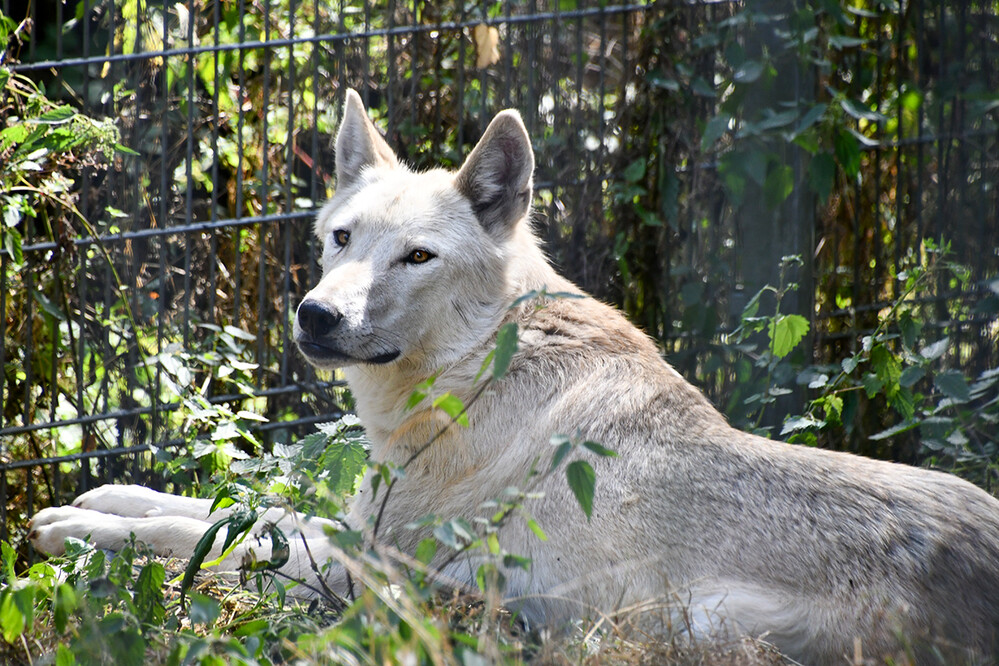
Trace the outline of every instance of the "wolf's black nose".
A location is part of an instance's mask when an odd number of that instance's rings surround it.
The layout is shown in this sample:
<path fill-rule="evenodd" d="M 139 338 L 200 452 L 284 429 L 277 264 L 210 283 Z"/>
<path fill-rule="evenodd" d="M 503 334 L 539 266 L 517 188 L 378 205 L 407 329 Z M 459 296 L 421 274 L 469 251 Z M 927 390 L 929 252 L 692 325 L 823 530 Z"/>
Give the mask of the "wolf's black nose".
<path fill-rule="evenodd" d="M 316 339 L 322 338 L 338 325 L 342 319 L 342 314 L 336 310 L 314 299 L 305 299 L 300 305 L 297 312 L 298 324 L 311 338 Z"/>

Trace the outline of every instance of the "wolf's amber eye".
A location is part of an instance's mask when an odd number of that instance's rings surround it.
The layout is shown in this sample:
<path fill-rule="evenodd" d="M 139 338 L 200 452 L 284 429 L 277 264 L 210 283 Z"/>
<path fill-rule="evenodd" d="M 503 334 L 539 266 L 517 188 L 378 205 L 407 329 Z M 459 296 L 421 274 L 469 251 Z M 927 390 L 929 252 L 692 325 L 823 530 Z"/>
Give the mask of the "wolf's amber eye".
<path fill-rule="evenodd" d="M 348 242 L 350 237 L 350 232 L 342 229 L 334 231 L 334 239 L 337 245 L 341 247 L 345 246 Z"/>
<path fill-rule="evenodd" d="M 421 249 L 418 249 L 411 252 L 406 259 L 407 263 L 420 264 L 424 263 L 436 256 L 429 251 Z"/>

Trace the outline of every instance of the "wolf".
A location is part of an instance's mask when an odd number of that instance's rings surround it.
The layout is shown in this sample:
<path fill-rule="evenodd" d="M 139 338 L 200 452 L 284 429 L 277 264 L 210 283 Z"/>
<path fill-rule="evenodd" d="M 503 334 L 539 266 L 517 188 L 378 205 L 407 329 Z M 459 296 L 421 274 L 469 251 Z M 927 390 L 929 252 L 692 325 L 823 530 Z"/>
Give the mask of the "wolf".
<path fill-rule="evenodd" d="M 426 535 L 411 524 L 426 515 L 473 518 L 496 510 L 487 503 L 533 478 L 541 495 L 529 509 L 548 537 L 542 541 L 526 521 L 507 521 L 499 536 L 505 550 L 530 558 L 530 568 L 506 570 L 506 602 L 536 626 L 564 627 L 575 619 L 646 609 L 649 618 L 634 625 L 661 631 L 683 629 L 694 639 L 727 631 L 764 637 L 801 664 L 834 664 L 859 653 L 881 660 L 904 654 L 926 664 L 942 654 L 961 661 L 994 660 L 999 616 L 999 500 L 963 480 L 943 473 L 774 441 L 734 429 L 700 392 L 665 362 L 655 344 L 614 308 L 585 294 L 552 269 L 531 226 L 534 151 L 518 112 L 499 112 L 459 169 L 415 172 L 402 163 L 376 129 L 356 92 L 348 91 L 336 144 L 337 189 L 317 215 L 315 233 L 322 245 L 322 278 L 298 306 L 293 336 L 304 358 L 319 369 L 343 371 L 370 441 L 370 458 L 406 467 L 385 503 L 366 477 L 345 521 L 358 530 L 379 516 L 379 538 L 411 553 Z M 41 552 L 60 553 L 65 537 L 88 537 L 102 547 L 118 548 L 132 534 L 161 554 L 188 555 L 213 518 L 210 502 L 161 494 L 143 488 L 110 485 L 85 493 L 72 506 L 44 509 L 33 520 L 30 539 Z M 556 435 L 597 442 L 617 453 L 617 457 L 589 457 L 596 474 L 595 500 L 588 520 L 563 476 L 537 474 L 538 461 L 550 460 Z M 329 555 L 328 520 L 293 517 L 275 509 L 262 519 L 295 523 L 303 538 L 294 540 L 286 572 L 295 577 L 314 578 L 302 542 L 321 560 Z M 505 375 L 483 389 L 480 374 L 503 326 L 517 323 L 518 345 Z M 429 400 L 410 408 L 412 389 L 434 375 L 433 390 L 458 397 L 466 407 L 467 426 L 459 427 Z M 476 563 L 440 559 L 435 562 L 451 580 L 474 587 Z M 350 584 L 343 566 L 332 566 L 323 582 L 344 594 Z M 579 446 L 569 456 L 589 455 Z"/>

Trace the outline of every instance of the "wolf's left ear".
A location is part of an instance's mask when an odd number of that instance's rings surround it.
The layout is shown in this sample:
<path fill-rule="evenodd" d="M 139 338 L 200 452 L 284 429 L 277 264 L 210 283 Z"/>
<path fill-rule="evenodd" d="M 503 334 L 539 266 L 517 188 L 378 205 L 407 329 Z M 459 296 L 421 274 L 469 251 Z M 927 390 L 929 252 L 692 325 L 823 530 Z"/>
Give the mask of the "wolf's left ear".
<path fill-rule="evenodd" d="M 458 190 L 469 199 L 478 218 L 485 229 L 491 233 L 507 231 L 526 215 L 531 202 L 534 161 L 533 152 L 528 134 L 519 114 L 513 110 L 505 110 L 496 116 L 457 174 L 455 184 Z"/>
<path fill-rule="evenodd" d="M 347 89 L 342 120 L 338 132 L 335 145 L 335 160 L 337 176 L 337 188 L 348 188 L 356 182 L 361 172 L 368 167 L 380 166 L 395 167 L 399 164 L 396 156 L 368 117 L 362 101 L 357 92 L 352 89 Z"/>

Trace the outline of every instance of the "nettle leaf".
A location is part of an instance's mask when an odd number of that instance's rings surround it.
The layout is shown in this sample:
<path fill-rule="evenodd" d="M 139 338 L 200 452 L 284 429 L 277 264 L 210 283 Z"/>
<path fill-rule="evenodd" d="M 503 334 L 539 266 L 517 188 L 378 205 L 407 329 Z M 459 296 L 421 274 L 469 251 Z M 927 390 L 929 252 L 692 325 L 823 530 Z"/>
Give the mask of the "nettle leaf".
<path fill-rule="evenodd" d="M 784 358 L 798 344 L 809 330 L 809 321 L 800 315 L 793 314 L 791 315 L 781 315 L 772 320 L 768 327 L 771 351 L 777 358 Z"/>
<path fill-rule="evenodd" d="M 825 422 L 806 415 L 789 419 L 784 422 L 780 435 L 783 436 L 789 433 L 825 426 Z"/>
<path fill-rule="evenodd" d="M 953 370 L 938 373 L 934 378 L 934 384 L 942 393 L 956 402 L 967 402 L 971 400 L 971 393 L 966 379 L 960 371 Z"/>
<path fill-rule="evenodd" d="M 900 385 L 905 388 L 910 388 L 921 379 L 925 376 L 926 372 L 924 368 L 920 366 L 908 366 L 901 373 L 898 380 Z"/>
<path fill-rule="evenodd" d="M 949 346 L 949 337 L 944 337 L 944 338 L 921 349 L 920 354 L 925 360 L 932 361 L 938 359 L 946 352 Z"/>
<path fill-rule="evenodd" d="M 822 404 L 826 419 L 837 423 L 841 421 L 844 404 L 843 398 L 834 394 L 826 395 L 822 400 Z"/>
<path fill-rule="evenodd" d="M 513 356 L 517 350 L 518 346 L 518 328 L 516 323 L 510 322 L 501 327 L 497 335 L 496 347 L 493 362 L 493 379 L 500 379 L 506 374 Z"/>
<path fill-rule="evenodd" d="M 569 464 L 566 471 L 568 483 L 571 489 L 584 512 L 588 520 L 591 518 L 595 491 L 595 473 L 593 469 L 586 461 L 576 460 Z"/>

